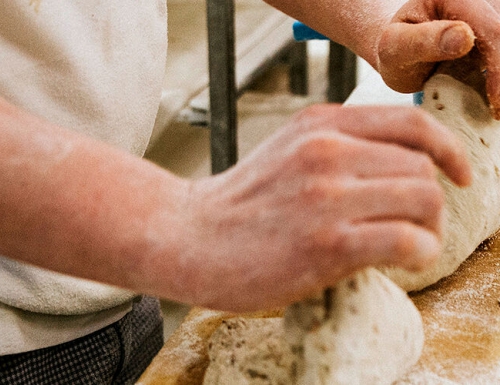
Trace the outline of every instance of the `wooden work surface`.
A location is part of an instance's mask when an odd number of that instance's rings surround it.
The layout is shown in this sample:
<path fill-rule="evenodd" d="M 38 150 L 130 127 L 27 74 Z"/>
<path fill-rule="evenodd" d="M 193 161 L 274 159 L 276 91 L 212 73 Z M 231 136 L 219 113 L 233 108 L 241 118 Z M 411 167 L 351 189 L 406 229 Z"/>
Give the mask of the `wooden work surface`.
<path fill-rule="evenodd" d="M 485 385 L 500 384 L 500 238 L 494 238 L 482 244 L 476 251 L 453 275 L 444 279 L 420 292 L 410 295 L 421 313 L 423 321 L 426 340 L 421 358 L 405 379 L 398 381 L 397 385 L 409 384 L 414 385 Z M 139 382 L 140 385 L 201 385 L 203 373 L 209 360 L 206 355 L 208 338 L 223 319 L 232 316 L 227 313 L 213 312 L 195 308 L 174 335 L 170 338 Z"/>
<path fill-rule="evenodd" d="M 425 335 L 425 345 L 420 361 L 401 384 L 444 384 L 485 385 L 500 384 L 500 238 L 496 237 L 482 244 L 462 265 L 453 275 L 422 291 L 411 295 L 414 302 L 420 311 L 423 319 Z"/>

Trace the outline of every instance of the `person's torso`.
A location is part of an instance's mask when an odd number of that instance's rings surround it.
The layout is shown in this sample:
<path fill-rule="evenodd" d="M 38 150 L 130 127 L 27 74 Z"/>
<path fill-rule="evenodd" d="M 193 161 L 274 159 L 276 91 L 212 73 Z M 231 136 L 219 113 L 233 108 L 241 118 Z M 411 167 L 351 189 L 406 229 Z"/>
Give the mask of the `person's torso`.
<path fill-rule="evenodd" d="M 92 136 L 142 157 L 147 146 L 159 104 L 164 77 L 166 54 L 166 4 L 164 0 L 0 0 L 0 95 L 12 103 L 61 126 Z M 117 309 L 109 319 L 115 319 L 117 313 L 123 312 L 123 304 L 130 302 L 135 293 L 50 272 L 0 257 L 0 303 L 7 306 L 0 306 L 0 331 L 8 333 L 7 326 L 12 327 L 12 317 L 19 319 L 18 333 L 23 324 L 23 310 L 32 314 L 79 316 L 88 318 L 89 314 Z M 5 350 L 0 341 L 0 354 L 13 353 Z M 72 339 L 70 331 L 65 339 Z M 9 319 L 9 325 L 1 322 Z"/>

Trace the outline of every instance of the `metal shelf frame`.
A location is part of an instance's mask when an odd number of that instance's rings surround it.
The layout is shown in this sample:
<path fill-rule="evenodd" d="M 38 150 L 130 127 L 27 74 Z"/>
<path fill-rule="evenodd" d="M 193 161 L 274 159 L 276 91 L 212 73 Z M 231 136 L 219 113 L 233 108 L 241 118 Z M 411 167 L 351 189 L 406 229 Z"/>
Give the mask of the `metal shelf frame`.
<path fill-rule="evenodd" d="M 212 173 L 217 174 L 233 166 L 238 161 L 237 134 L 237 104 L 238 92 L 236 83 L 235 62 L 235 9 L 234 0 L 207 0 L 206 4 L 207 12 L 209 67 L 209 98 L 210 102 L 208 124 L 210 130 L 211 162 Z M 356 56 L 344 47 L 331 41 L 330 46 L 328 75 L 329 81 L 327 100 L 331 102 L 342 103 L 349 95 L 356 85 Z M 303 95 L 307 93 L 307 57 L 306 46 L 304 42 L 297 42 L 286 54 L 291 65 L 290 78 L 290 89 L 294 93 Z"/>

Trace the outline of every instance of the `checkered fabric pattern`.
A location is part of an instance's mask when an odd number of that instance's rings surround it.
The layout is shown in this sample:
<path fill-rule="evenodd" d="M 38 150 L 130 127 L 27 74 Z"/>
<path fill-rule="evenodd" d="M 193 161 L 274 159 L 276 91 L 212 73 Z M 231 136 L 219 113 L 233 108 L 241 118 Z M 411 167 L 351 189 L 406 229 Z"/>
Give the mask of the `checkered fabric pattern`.
<path fill-rule="evenodd" d="M 158 300 L 148 297 L 143 297 L 140 301 L 134 304 L 133 310 L 121 320 L 88 336 L 56 346 L 24 353 L 0 357 L 0 385 L 103 385 L 107 384 L 118 385 L 131 385 L 137 380 L 163 345 L 163 324 Z"/>

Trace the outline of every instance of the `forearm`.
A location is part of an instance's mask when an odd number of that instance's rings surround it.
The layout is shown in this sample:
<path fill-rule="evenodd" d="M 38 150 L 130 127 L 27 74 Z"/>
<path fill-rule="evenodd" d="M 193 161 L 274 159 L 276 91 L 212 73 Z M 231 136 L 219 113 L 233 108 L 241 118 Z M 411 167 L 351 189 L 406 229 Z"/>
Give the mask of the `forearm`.
<path fill-rule="evenodd" d="M 0 254 L 62 272 L 111 284 L 181 302 L 227 310 L 245 311 L 282 306 L 308 296 L 365 266 L 388 264 L 415 270 L 425 267 L 439 254 L 442 204 L 441 190 L 435 177 L 435 164 L 456 184 L 470 184 L 470 170 L 460 143 L 448 130 L 417 109 L 381 106 L 344 108 L 330 104 L 312 107 L 299 114 L 235 167 L 216 176 L 190 182 L 180 179 L 149 163 L 94 140 L 37 119 L 0 100 Z"/>
<path fill-rule="evenodd" d="M 185 237 L 180 235 L 180 229 L 186 231 L 183 220 L 189 184 L 146 161 L 127 154 L 97 141 L 39 120 L 0 100 L 0 249 L 0 254 L 58 271 L 121 286 L 141 292 L 151 292 L 151 285 L 157 292 L 162 281 L 163 296 L 176 297 L 175 280 L 180 278 L 178 251 Z"/>
<path fill-rule="evenodd" d="M 369 62 L 373 66 L 377 69 L 377 48 L 382 28 L 386 26 L 398 9 L 407 1 L 405 0 L 312 0 L 308 1 L 292 0 L 264 0 L 269 4 L 297 19 L 339 43 L 346 46 Z"/>

